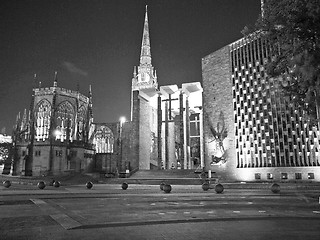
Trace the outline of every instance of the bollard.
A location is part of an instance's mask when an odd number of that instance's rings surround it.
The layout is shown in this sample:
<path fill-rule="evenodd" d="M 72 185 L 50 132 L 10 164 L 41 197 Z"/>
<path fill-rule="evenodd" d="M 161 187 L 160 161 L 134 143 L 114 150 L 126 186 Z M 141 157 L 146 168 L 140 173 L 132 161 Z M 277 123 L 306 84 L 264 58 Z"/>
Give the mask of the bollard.
<path fill-rule="evenodd" d="M 169 184 L 165 184 L 163 187 L 163 191 L 166 193 L 170 193 L 172 189 L 171 185 Z"/>
<path fill-rule="evenodd" d="M 204 191 L 208 191 L 210 187 L 210 184 L 207 182 L 206 182 L 202 184 L 202 188 Z"/>
<path fill-rule="evenodd" d="M 222 184 L 217 184 L 215 187 L 215 189 L 216 193 L 220 194 L 221 193 L 224 191 L 224 188 Z"/>
<path fill-rule="evenodd" d="M 86 185 L 87 189 L 91 189 L 93 187 L 93 183 L 89 181 L 89 182 L 86 183 Z"/>
<path fill-rule="evenodd" d="M 55 181 L 53 184 L 53 186 L 57 188 L 61 186 L 59 185 L 61 185 L 59 181 Z"/>
<path fill-rule="evenodd" d="M 128 183 L 124 182 L 123 184 L 122 182 L 122 189 L 125 190 L 128 188 Z"/>
<path fill-rule="evenodd" d="M 11 182 L 9 180 L 5 180 L 4 182 L 3 180 L 3 184 L 5 188 L 9 188 L 11 186 Z"/>
<path fill-rule="evenodd" d="M 271 187 L 271 191 L 274 193 L 279 193 L 280 191 L 280 186 L 276 183 L 274 183 Z"/>
<path fill-rule="evenodd" d="M 39 181 L 37 185 L 39 189 L 43 189 L 47 186 L 46 185 L 44 181 L 40 181 L 40 183 Z"/>

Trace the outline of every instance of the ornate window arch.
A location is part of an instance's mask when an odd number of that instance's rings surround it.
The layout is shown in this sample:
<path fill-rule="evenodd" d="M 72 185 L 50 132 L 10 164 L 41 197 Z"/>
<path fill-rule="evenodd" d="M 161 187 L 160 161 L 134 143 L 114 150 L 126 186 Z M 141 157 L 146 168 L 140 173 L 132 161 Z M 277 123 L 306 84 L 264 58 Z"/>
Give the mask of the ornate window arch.
<path fill-rule="evenodd" d="M 96 153 L 113 153 L 114 139 L 113 133 L 112 133 L 111 129 L 106 126 L 101 126 L 95 131 L 94 135 L 93 144 L 95 144 Z"/>
<path fill-rule="evenodd" d="M 72 140 L 74 125 L 74 121 L 75 113 L 74 106 L 68 101 L 62 101 L 58 106 L 55 114 L 56 116 L 56 133 L 55 137 L 56 139 L 60 139 L 62 143 L 66 139 Z"/>
<path fill-rule="evenodd" d="M 80 140 L 84 140 L 83 139 L 85 135 L 86 124 L 87 108 L 83 105 L 78 109 L 77 120 L 77 131 L 76 129 L 77 134 L 76 139 Z"/>
<path fill-rule="evenodd" d="M 51 116 L 51 103 L 46 99 L 44 99 L 40 101 L 35 108 L 35 137 L 37 141 L 40 141 L 41 138 L 43 141 L 49 137 L 50 122 Z"/>

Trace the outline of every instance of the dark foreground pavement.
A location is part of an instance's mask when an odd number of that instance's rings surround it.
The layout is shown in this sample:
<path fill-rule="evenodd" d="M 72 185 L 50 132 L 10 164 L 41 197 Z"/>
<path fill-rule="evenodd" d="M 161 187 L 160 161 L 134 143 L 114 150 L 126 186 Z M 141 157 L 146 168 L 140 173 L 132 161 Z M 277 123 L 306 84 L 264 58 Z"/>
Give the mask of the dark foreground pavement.
<path fill-rule="evenodd" d="M 268 189 L 225 189 L 224 194 L 216 194 L 213 189 L 206 192 L 202 190 L 200 185 L 188 186 L 174 185 L 171 194 L 166 194 L 160 190 L 158 186 L 130 184 L 128 190 L 122 190 L 119 185 L 98 184 L 89 190 L 82 186 L 63 186 L 59 188 L 47 187 L 43 190 L 27 185 L 14 185 L 9 188 L 0 187 L 0 239 L 124 239 L 186 239 L 319 239 L 320 233 L 320 217 L 319 190 L 285 189 L 278 194 L 274 194 Z"/>

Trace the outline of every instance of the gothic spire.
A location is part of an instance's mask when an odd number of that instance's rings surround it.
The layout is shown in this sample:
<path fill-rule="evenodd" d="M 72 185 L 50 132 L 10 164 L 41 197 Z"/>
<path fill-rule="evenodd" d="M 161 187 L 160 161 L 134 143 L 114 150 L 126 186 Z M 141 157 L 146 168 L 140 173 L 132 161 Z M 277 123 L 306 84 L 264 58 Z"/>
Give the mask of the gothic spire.
<path fill-rule="evenodd" d="M 93 115 L 92 112 L 93 105 L 92 100 L 92 88 L 90 83 L 89 88 L 89 108 L 90 110 L 89 114 L 91 118 L 93 118 L 92 115 Z"/>
<path fill-rule="evenodd" d="M 92 98 L 92 87 L 90 83 L 89 88 L 89 97 Z"/>
<path fill-rule="evenodd" d="M 134 66 L 134 70 L 133 75 L 134 79 L 137 75 L 136 66 Z"/>
<path fill-rule="evenodd" d="M 20 117 L 21 119 L 20 115 L 20 111 L 16 117 L 16 121 L 15 128 L 16 131 L 20 131 L 19 127 L 20 129 L 20 120 L 21 122 Z"/>
<path fill-rule="evenodd" d="M 92 89 L 90 84 L 89 86 L 89 103 L 87 112 L 88 116 L 87 121 L 85 132 L 85 136 L 84 136 L 86 140 L 87 141 L 88 141 L 91 135 L 90 132 L 91 134 L 91 125 L 93 122 L 93 112 L 92 95 Z"/>
<path fill-rule="evenodd" d="M 144 25 L 142 42 L 140 60 L 140 65 L 151 65 L 151 59 L 150 42 L 149 34 L 148 17 L 147 10 L 147 6 L 146 4 L 145 20 Z"/>
<path fill-rule="evenodd" d="M 34 73 L 33 84 L 32 83 L 32 88 L 36 88 L 37 83 L 36 85 L 37 78 L 37 75 L 38 74 Z"/>
<path fill-rule="evenodd" d="M 25 129 L 27 125 L 27 112 L 25 108 L 24 111 L 21 121 L 21 125 L 20 128 L 21 130 L 25 130 Z"/>
<path fill-rule="evenodd" d="M 54 87 L 57 87 L 57 71 L 55 71 L 54 82 Z"/>

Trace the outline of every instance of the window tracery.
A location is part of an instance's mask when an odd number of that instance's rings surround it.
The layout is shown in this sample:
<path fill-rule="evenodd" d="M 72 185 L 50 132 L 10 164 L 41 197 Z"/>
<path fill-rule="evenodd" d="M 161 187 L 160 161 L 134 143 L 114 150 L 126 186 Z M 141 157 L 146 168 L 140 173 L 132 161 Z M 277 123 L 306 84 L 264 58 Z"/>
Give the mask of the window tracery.
<path fill-rule="evenodd" d="M 74 123 L 73 118 L 74 120 L 75 113 L 74 108 L 70 102 L 67 101 L 61 102 L 57 108 L 56 115 L 56 124 L 55 139 L 60 139 L 61 141 L 62 142 L 67 139 L 71 140 L 73 135 Z"/>
<path fill-rule="evenodd" d="M 35 121 L 36 125 L 35 129 L 36 129 L 35 133 L 36 135 L 35 137 L 37 141 L 43 140 L 44 142 L 49 136 L 50 123 L 51 113 L 51 105 L 48 100 L 44 99 L 45 100 L 40 101 L 37 106 L 35 110 Z"/>
<path fill-rule="evenodd" d="M 82 105 L 79 109 L 77 119 L 77 138 L 78 140 L 82 140 L 84 139 L 86 124 L 85 122 L 86 118 L 86 110 L 85 106 Z"/>
<path fill-rule="evenodd" d="M 96 153 L 113 153 L 114 139 L 113 133 L 112 133 L 111 129 L 106 126 L 100 126 L 96 131 L 94 135 L 93 144 L 95 144 Z"/>

